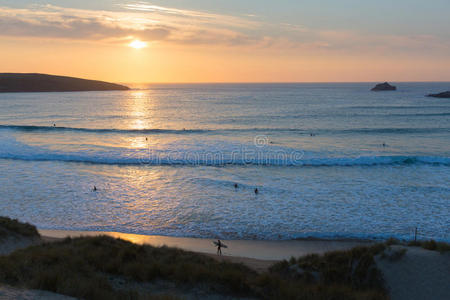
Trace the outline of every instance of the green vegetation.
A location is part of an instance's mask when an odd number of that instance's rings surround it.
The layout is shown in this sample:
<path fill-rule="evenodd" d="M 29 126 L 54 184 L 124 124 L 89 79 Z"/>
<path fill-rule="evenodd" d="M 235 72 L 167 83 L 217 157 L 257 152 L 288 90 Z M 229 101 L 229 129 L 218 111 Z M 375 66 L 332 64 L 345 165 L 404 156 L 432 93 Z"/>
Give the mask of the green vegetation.
<path fill-rule="evenodd" d="M 283 261 L 272 266 L 270 270 L 270 274 L 278 276 L 288 282 L 291 286 L 289 290 L 290 294 L 278 295 L 275 298 L 279 296 L 290 298 L 295 298 L 295 295 L 302 295 L 301 299 L 388 299 L 387 294 L 383 286 L 383 280 L 381 272 L 377 269 L 374 256 L 382 253 L 386 247 L 384 244 L 378 244 L 371 247 L 359 247 L 346 251 L 337 251 L 331 252 L 321 255 L 314 254 L 296 259 L 292 257 L 290 261 Z"/>
<path fill-rule="evenodd" d="M 102 236 L 98 237 L 68 238 L 58 242 L 42 244 L 19 250 L 7 256 L 0 257 L 0 282 L 15 286 L 46 290 L 58 293 L 86 299 L 155 299 L 147 294 L 153 294 L 158 299 L 172 297 L 158 293 L 154 293 L 151 288 L 143 288 L 155 282 L 168 282 L 174 284 L 174 288 L 165 289 L 173 295 L 182 295 L 191 291 L 201 289 L 208 295 L 226 295 L 236 297 L 252 297 L 264 299 L 387 299 L 382 283 L 381 275 L 374 264 L 374 255 L 384 250 L 384 246 L 354 248 L 353 250 L 328 253 L 322 256 L 313 255 L 276 264 L 267 272 L 259 274 L 244 265 L 218 261 L 207 256 L 172 248 L 164 247 L 141 246 L 119 239 Z M 120 287 L 116 284 L 117 279 L 130 283 Z"/>
<path fill-rule="evenodd" d="M 419 247 L 421 247 L 426 250 L 437 251 L 443 253 L 449 251 L 450 251 L 450 245 L 449 243 L 441 242 L 437 242 L 434 240 L 427 240 L 417 241 L 403 242 L 399 240 L 394 238 L 390 238 L 384 243 L 389 246 L 394 245 L 412 246 Z"/>
<path fill-rule="evenodd" d="M 0 256 L 0 282 L 14 286 L 45 290 L 85 299 L 173 299 L 187 295 L 196 298 L 215 296 L 246 297 L 264 299 L 388 299 L 382 276 L 375 263 L 376 256 L 393 261 L 401 259 L 407 250 L 401 247 L 390 247 L 394 245 L 406 245 L 401 241 L 391 238 L 384 243 L 366 247 L 358 247 L 345 251 L 335 251 L 320 255 L 315 254 L 276 263 L 267 272 L 259 273 L 243 265 L 220 261 L 204 255 L 166 247 L 154 247 L 147 245 L 137 245 L 130 242 L 105 236 L 96 237 L 68 238 L 56 242 L 40 244 L 19 250 L 7 256 Z M 36 227 L 0 216 L 0 237 L 11 235 L 29 237 L 39 237 Z M 450 249 L 449 244 L 432 241 L 424 241 L 409 244 L 431 250 L 446 251 Z"/>
<path fill-rule="evenodd" d="M 26 223 L 22 223 L 17 220 L 8 218 L 9 217 L 0 217 L 0 238 L 2 238 L 6 237 L 10 235 L 18 235 L 26 237 L 37 237 L 40 235 L 39 234 L 35 226 Z"/>
<path fill-rule="evenodd" d="M 68 238 L 60 242 L 48 243 L 19 250 L 6 257 L 0 257 L 0 281 L 12 285 L 40 289 L 87 299 L 134 299 L 139 298 L 137 292 L 131 291 L 116 291 L 110 279 L 116 277 L 120 277 L 140 283 L 156 280 L 167 280 L 182 285 L 191 286 L 200 283 L 208 284 L 212 289 L 221 292 L 225 291 L 238 294 L 246 294 L 251 291 L 248 279 L 257 274 L 242 265 L 219 262 L 206 256 L 171 248 L 163 247 L 140 246 L 126 241 L 105 236 L 100 237 Z"/>
<path fill-rule="evenodd" d="M 408 246 L 414 246 L 421 247 L 425 249 L 434 251 L 438 251 L 442 253 L 449 251 L 450 251 L 450 245 L 449 243 L 441 242 L 437 242 L 433 240 L 429 240 L 427 241 L 413 241 L 408 243 Z"/>

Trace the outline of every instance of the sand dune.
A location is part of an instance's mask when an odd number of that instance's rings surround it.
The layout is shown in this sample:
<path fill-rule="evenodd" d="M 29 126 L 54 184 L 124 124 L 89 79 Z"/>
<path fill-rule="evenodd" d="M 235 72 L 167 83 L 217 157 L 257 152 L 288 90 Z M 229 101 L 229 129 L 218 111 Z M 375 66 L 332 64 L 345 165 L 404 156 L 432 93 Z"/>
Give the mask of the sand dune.
<path fill-rule="evenodd" d="M 384 260 L 378 259 L 377 263 L 380 269 L 383 273 L 392 298 L 392 300 L 412 300 L 416 299 L 424 300 L 428 299 L 433 300 L 445 300 L 450 299 L 450 253 L 440 253 L 435 251 L 431 251 L 416 247 L 405 247 L 408 249 L 405 255 L 399 261 L 391 262 Z M 393 248 L 398 248 L 403 246 L 393 246 Z"/>
<path fill-rule="evenodd" d="M 229 246 L 224 256 L 218 256 L 214 254 L 215 250 L 209 239 L 172 238 L 166 237 L 132 235 L 117 233 L 108 233 L 108 235 L 121 238 L 142 244 L 149 244 L 157 246 L 165 245 L 202 253 L 218 260 L 244 264 L 258 272 L 264 272 L 277 261 L 294 256 L 298 257 L 310 253 L 323 253 L 327 251 L 348 249 L 358 245 L 367 245 L 368 241 L 322 241 L 314 240 L 292 241 L 226 241 Z M 393 300 L 400 300 L 429 299 L 438 300 L 450 299 L 450 253 L 441 253 L 416 247 L 392 246 L 393 250 L 403 247 L 407 249 L 406 253 L 401 259 L 394 261 L 377 257 L 377 263 L 385 278 L 387 287 Z M 0 242 L 0 255 L 5 255 L 17 249 L 26 247 L 43 241 L 48 242 L 57 241 L 65 236 L 98 235 L 102 232 L 89 232 L 41 231 L 41 234 L 47 234 L 42 240 L 30 238 L 10 237 Z M 42 291 L 24 290 L 2 286 L 0 290 L 0 299 L 70 299 L 70 298 Z"/>

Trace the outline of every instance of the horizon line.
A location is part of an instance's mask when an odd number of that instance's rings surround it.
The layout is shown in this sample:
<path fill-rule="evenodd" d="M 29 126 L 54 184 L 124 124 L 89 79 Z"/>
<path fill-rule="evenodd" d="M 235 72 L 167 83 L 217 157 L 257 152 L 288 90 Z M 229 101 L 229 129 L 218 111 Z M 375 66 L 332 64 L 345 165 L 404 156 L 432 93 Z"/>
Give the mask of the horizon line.
<path fill-rule="evenodd" d="M 450 80 L 438 80 L 440 81 L 427 80 L 419 81 L 421 80 L 413 81 L 396 81 L 394 80 L 390 81 L 383 80 L 385 81 L 247 81 L 249 82 L 243 81 L 242 82 L 236 81 L 228 81 L 206 82 L 208 81 L 202 82 L 128 82 L 120 81 L 115 83 L 126 84 L 300 84 L 321 83 L 381 83 L 386 82 L 399 83 L 450 83 Z"/>

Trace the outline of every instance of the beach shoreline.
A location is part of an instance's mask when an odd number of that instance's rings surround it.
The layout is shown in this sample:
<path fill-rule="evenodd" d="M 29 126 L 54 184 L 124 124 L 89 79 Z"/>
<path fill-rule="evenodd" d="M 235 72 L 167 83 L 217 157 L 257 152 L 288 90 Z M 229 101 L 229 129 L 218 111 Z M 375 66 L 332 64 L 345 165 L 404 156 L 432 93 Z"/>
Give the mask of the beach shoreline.
<path fill-rule="evenodd" d="M 222 250 L 223 256 L 228 257 L 262 260 L 274 262 L 293 257 L 298 257 L 314 253 L 320 254 L 332 251 L 343 250 L 347 250 L 359 246 L 367 246 L 381 241 L 375 240 L 349 239 L 333 239 L 305 238 L 306 239 L 286 240 L 222 240 L 229 247 Z M 185 250 L 209 255 L 216 254 L 216 249 L 213 243 L 214 239 L 182 237 L 173 237 L 153 235 L 148 235 L 132 234 L 116 232 L 56 230 L 37 229 L 44 240 L 51 241 L 57 239 L 62 239 L 67 237 L 96 236 L 105 235 L 126 240 L 138 244 L 146 244 L 157 247 L 164 246 L 173 247 Z"/>

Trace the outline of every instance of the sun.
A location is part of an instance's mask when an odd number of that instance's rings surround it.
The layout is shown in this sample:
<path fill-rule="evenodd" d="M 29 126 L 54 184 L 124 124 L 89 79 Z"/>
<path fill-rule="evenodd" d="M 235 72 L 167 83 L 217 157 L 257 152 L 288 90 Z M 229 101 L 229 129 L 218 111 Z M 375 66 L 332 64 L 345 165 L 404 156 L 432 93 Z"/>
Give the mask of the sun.
<path fill-rule="evenodd" d="M 141 49 L 147 47 L 147 43 L 137 39 L 135 40 L 133 40 L 130 44 L 129 42 L 128 46 L 136 49 Z"/>

